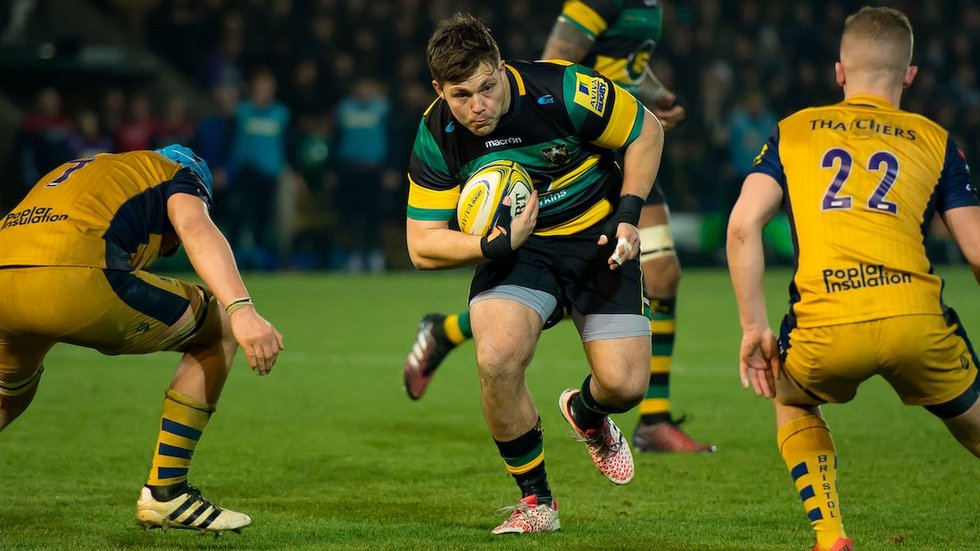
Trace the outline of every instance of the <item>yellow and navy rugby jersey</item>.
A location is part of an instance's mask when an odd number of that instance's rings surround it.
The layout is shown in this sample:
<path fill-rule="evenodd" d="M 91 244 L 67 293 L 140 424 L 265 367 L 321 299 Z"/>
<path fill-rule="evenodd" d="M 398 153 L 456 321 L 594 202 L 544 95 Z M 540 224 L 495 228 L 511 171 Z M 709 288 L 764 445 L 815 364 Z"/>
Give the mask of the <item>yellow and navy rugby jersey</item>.
<path fill-rule="evenodd" d="M 884 99 L 871 95 L 855 95 L 838 104 L 799 111 L 781 121 L 755 161 L 754 171 L 772 176 L 783 188 L 796 251 L 796 269 L 790 288 L 790 305 L 800 327 L 813 327 L 870 320 L 900 315 L 942 313 L 942 280 L 933 273 L 924 247 L 924 232 L 933 213 L 978 204 L 975 190 L 971 187 L 968 167 L 946 130 L 924 117 L 897 109 Z"/>
<path fill-rule="evenodd" d="M 0 221 L 0 266 L 78 266 L 124 270 L 143 269 L 161 255 L 161 236 L 166 231 L 172 231 L 167 214 L 167 199 L 176 192 L 197 195 L 210 205 L 210 190 L 193 172 L 152 151 L 136 151 L 122 154 L 102 154 L 65 163 L 43 177 L 16 208 Z"/>
<path fill-rule="evenodd" d="M 506 69 L 512 92 L 511 106 L 492 133 L 483 137 L 476 136 L 456 121 L 445 101 L 439 98 L 425 113 L 419 127 L 409 165 L 410 194 L 407 214 L 410 219 L 446 221 L 453 220 L 462 185 L 478 168 L 492 161 L 504 159 L 518 162 L 529 172 L 539 198 L 539 212 L 535 235 L 564 235 L 576 233 L 598 222 L 611 213 L 622 184 L 621 174 L 613 161 L 612 150 L 627 146 L 641 133 L 644 111 L 634 97 L 591 69 L 565 62 L 513 62 Z"/>
<path fill-rule="evenodd" d="M 595 69 L 631 92 L 636 92 L 642 80 L 644 69 L 647 65 L 655 47 L 661 39 L 663 27 L 663 10 L 659 0 L 567 0 L 559 17 L 579 28 L 596 42 L 582 63 Z"/>

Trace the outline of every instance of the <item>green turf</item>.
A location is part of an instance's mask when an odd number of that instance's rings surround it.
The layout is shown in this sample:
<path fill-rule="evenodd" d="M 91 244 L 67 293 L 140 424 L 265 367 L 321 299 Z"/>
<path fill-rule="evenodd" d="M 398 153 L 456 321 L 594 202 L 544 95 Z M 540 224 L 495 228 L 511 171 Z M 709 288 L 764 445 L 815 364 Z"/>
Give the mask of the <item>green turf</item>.
<path fill-rule="evenodd" d="M 549 476 L 561 507 L 562 531 L 534 537 L 490 537 L 497 507 L 513 504 L 518 494 L 481 420 L 472 345 L 463 345 L 446 363 L 422 402 L 409 402 L 401 386 L 401 369 L 419 315 L 431 310 L 455 311 L 463 304 L 468 281 L 466 273 L 365 276 L 284 275 L 248 278 L 260 310 L 284 332 L 287 348 L 270 377 L 254 377 L 240 360 L 195 458 L 191 480 L 217 503 L 251 513 L 255 523 L 242 534 L 215 538 L 188 532 L 142 532 L 133 523 L 134 504 L 148 467 L 162 395 L 177 359 L 176 354 L 109 358 L 84 349 L 58 345 L 49 356 L 42 386 L 32 408 L 0 436 L 0 549 L 526 549 L 805 550 L 813 541 L 799 499 L 775 449 L 771 406 L 739 388 L 736 362 L 739 333 L 733 295 L 725 272 L 688 270 L 683 279 L 672 396 L 676 412 L 694 416 L 686 427 L 695 436 L 718 444 L 719 453 L 709 456 L 640 456 L 632 484 L 616 488 L 593 470 L 583 446 L 569 439 L 555 404 L 559 391 L 580 384 L 586 368 L 574 329 L 568 324 L 545 333 L 528 379 L 544 419 Z M 852 405 L 825 408 L 840 454 L 840 492 L 846 525 L 861 550 L 975 549 L 980 505 L 978 465 L 925 410 L 903 407 L 887 386 L 877 379 L 866 385 Z M 966 327 L 980 331 L 976 284 L 966 269 L 945 267 L 947 301 L 958 307 Z M 770 273 L 770 309 L 774 323 L 783 312 L 788 273 Z M 619 424 L 630 432 L 636 416 L 623 415 Z"/>

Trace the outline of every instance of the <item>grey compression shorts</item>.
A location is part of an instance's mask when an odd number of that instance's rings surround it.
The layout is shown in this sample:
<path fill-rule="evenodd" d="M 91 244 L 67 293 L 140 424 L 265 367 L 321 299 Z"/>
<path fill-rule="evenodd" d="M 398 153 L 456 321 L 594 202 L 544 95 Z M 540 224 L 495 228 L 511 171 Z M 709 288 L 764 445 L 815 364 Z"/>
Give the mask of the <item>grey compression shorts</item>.
<path fill-rule="evenodd" d="M 645 316 L 637 314 L 595 314 L 583 315 L 573 308 L 572 317 L 583 342 L 634 337 L 651 337 L 650 320 Z M 543 325 L 554 315 L 558 305 L 557 298 L 547 292 L 516 285 L 500 285 L 480 293 L 470 301 L 470 308 L 477 302 L 489 299 L 502 299 L 517 302 L 535 311 L 539 316 Z"/>

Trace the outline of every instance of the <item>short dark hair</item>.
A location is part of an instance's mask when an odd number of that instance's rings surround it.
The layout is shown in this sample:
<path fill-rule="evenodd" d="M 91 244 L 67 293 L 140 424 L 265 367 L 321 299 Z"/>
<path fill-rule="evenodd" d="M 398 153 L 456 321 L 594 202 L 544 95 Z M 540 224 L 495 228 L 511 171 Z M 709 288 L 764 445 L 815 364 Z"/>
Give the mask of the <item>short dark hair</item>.
<path fill-rule="evenodd" d="M 451 17 L 440 22 L 427 44 L 427 63 L 433 79 L 439 83 L 459 83 L 470 77 L 481 65 L 485 63 L 496 69 L 500 61 L 500 54 L 498 46 L 491 34 L 489 28 L 471 14 L 458 13 Z"/>

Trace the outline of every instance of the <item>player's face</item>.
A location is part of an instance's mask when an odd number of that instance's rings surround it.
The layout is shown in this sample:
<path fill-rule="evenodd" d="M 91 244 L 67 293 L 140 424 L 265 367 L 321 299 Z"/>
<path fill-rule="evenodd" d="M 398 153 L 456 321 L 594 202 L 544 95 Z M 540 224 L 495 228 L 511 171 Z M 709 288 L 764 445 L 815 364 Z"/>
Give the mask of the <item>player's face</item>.
<path fill-rule="evenodd" d="M 433 80 L 433 85 L 440 97 L 446 101 L 454 117 L 472 133 L 478 136 L 485 136 L 494 131 L 501 118 L 508 111 L 510 98 L 509 84 L 504 73 L 504 65 L 502 60 L 497 68 L 484 63 L 467 79 L 458 83 L 446 83 L 441 85 Z"/>

